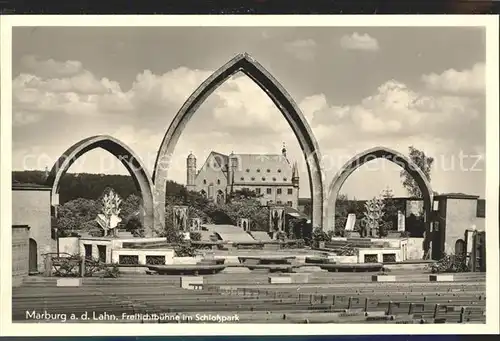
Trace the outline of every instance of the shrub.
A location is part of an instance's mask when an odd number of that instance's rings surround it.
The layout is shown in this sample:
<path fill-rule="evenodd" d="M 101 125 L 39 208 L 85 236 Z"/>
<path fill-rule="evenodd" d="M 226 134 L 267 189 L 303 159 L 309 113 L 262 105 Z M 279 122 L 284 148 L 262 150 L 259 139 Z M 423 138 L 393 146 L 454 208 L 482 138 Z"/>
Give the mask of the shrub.
<path fill-rule="evenodd" d="M 455 255 L 445 255 L 441 259 L 434 263 L 429 265 L 428 268 L 432 273 L 451 273 L 468 272 L 469 270 L 466 263 L 466 258 L 465 254 Z"/>
<path fill-rule="evenodd" d="M 119 267 L 118 264 L 113 264 L 111 265 L 104 265 L 103 267 L 103 271 L 100 276 L 102 278 L 115 278 L 119 277 L 120 273 Z"/>
<path fill-rule="evenodd" d="M 144 237 L 145 233 L 144 228 L 142 222 L 139 218 L 134 216 L 129 219 L 128 220 L 125 225 L 125 230 L 128 232 L 132 233 L 134 237 Z"/>
<path fill-rule="evenodd" d="M 201 241 L 201 237 L 202 237 L 200 232 L 190 232 L 190 239 L 193 241 Z"/>
<path fill-rule="evenodd" d="M 411 235 L 409 231 L 402 231 L 400 235 L 401 238 L 409 238 Z"/>
<path fill-rule="evenodd" d="M 183 243 L 178 245 L 174 248 L 176 258 L 177 257 L 192 257 L 196 256 L 196 250 L 191 245 L 186 243 Z"/>
<path fill-rule="evenodd" d="M 330 241 L 331 239 L 328 234 L 324 232 L 321 228 L 315 228 L 313 232 L 312 238 L 314 242 L 317 242 Z"/>
<path fill-rule="evenodd" d="M 82 257 L 79 255 L 73 255 L 69 257 L 57 257 L 53 258 L 53 265 L 55 269 L 53 276 L 57 277 L 80 277 L 80 265 L 82 261 Z"/>
<path fill-rule="evenodd" d="M 377 263 L 378 261 L 378 257 L 377 255 L 365 254 L 364 257 L 364 262 L 367 263 Z"/>
<path fill-rule="evenodd" d="M 276 237 L 277 240 L 284 241 L 286 238 L 286 233 L 282 231 L 278 231 L 280 232 L 277 232 Z"/>
<path fill-rule="evenodd" d="M 146 256 L 146 264 L 149 265 L 165 265 L 165 256 Z"/>
<path fill-rule="evenodd" d="M 128 265 L 138 265 L 139 263 L 139 261 L 138 256 L 134 255 L 119 255 L 119 264 Z"/>

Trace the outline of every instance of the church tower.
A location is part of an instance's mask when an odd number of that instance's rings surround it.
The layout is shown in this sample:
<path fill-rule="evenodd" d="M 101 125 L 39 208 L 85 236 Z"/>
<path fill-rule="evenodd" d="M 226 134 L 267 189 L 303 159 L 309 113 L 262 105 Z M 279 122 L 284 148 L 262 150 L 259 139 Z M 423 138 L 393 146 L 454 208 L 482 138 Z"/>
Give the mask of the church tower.
<path fill-rule="evenodd" d="M 282 155 L 289 164 L 289 162 L 287 158 L 287 152 L 285 142 L 283 142 L 282 153 Z"/>
<path fill-rule="evenodd" d="M 298 165 L 296 161 L 295 161 L 293 165 L 292 172 L 292 183 L 296 197 L 296 205 L 293 207 L 297 209 L 299 197 L 299 178 Z"/>
<path fill-rule="evenodd" d="M 293 187 L 297 189 L 298 192 L 299 186 L 299 178 L 298 165 L 296 161 L 295 161 L 293 165 L 292 172 L 292 183 Z"/>
<path fill-rule="evenodd" d="M 186 185 L 187 189 L 191 191 L 195 191 L 196 189 L 196 182 L 195 184 L 196 176 L 196 157 L 191 153 L 188 155 L 187 160 L 187 178 Z"/>

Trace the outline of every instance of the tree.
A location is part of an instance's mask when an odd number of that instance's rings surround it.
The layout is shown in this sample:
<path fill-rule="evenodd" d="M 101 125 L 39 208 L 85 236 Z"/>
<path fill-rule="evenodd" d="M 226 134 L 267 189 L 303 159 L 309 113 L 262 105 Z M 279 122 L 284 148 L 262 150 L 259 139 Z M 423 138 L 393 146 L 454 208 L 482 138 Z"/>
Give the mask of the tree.
<path fill-rule="evenodd" d="M 409 157 L 412 162 L 420 169 L 430 183 L 431 180 L 431 170 L 434 160 L 434 158 L 426 156 L 424 152 L 410 145 L 409 150 Z M 411 175 L 405 170 L 400 171 L 400 176 L 402 180 L 402 183 L 405 188 L 410 196 L 421 198 L 422 194 L 418 185 Z"/>
<path fill-rule="evenodd" d="M 140 219 L 136 216 L 129 218 L 124 226 L 125 230 L 133 234 L 134 237 L 144 237 L 144 227 Z"/>
<path fill-rule="evenodd" d="M 232 195 L 232 199 L 239 200 L 244 199 L 255 198 L 259 198 L 263 196 L 263 194 L 258 194 L 253 190 L 248 189 L 250 188 L 244 188 L 236 190 L 235 190 Z"/>
<path fill-rule="evenodd" d="M 67 202 L 58 208 L 58 215 L 56 223 L 60 233 L 67 233 L 61 231 L 71 231 L 80 230 L 85 223 L 95 219 L 99 211 L 99 210 L 94 200 L 79 198 Z"/>
<path fill-rule="evenodd" d="M 349 200 L 347 194 L 338 194 L 336 203 L 335 218 L 335 234 L 343 237 L 349 209 Z"/>
<path fill-rule="evenodd" d="M 235 225 L 239 218 L 250 218 L 251 230 L 260 231 L 267 231 L 268 227 L 269 211 L 267 207 L 261 205 L 259 201 L 254 198 L 234 198 L 231 202 L 215 206 L 216 210 L 222 212 L 230 218 L 231 223 Z"/>

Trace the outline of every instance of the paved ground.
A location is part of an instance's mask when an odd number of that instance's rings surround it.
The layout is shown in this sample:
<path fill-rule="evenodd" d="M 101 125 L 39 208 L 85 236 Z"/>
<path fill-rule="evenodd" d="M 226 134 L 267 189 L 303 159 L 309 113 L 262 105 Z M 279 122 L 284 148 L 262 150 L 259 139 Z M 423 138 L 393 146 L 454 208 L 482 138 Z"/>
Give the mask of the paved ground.
<path fill-rule="evenodd" d="M 67 314 L 49 317 L 48 322 L 56 322 L 73 314 L 79 319 L 73 322 L 138 322 L 148 316 L 135 314 L 157 314 L 161 322 L 218 322 L 210 319 L 228 319 L 224 322 L 257 323 L 261 322 L 284 323 L 312 323 L 316 322 L 345 323 L 435 323 L 485 323 L 485 275 L 476 273 L 458 274 L 454 283 L 429 283 L 427 274 L 402 272 L 390 273 L 398 278 L 398 283 L 371 283 L 371 274 L 361 273 L 312 273 L 308 284 L 288 284 L 284 285 L 268 284 L 268 274 L 260 271 L 244 274 L 221 274 L 205 276 L 204 289 L 199 291 L 180 289 L 178 276 L 125 275 L 117 279 L 84 278 L 82 287 L 57 287 L 55 278 L 32 277 L 21 287 L 13 289 L 13 322 L 43 322 L 45 316 L 34 316 L 32 313 Z M 82 314 L 87 314 L 88 320 L 82 320 Z M 239 321 L 233 321 L 236 315 Z M 159 322 L 148 320 L 144 322 Z"/>

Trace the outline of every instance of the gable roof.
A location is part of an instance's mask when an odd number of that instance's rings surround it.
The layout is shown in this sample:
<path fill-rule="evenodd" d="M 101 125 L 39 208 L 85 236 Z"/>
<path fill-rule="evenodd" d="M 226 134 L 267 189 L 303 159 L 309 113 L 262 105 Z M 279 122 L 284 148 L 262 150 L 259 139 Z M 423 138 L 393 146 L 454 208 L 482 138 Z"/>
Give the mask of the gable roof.
<path fill-rule="evenodd" d="M 291 183 L 293 173 L 292 168 L 287 158 L 281 154 L 234 154 L 238 161 L 238 166 L 235 171 L 234 176 L 234 184 L 254 182 L 252 181 L 270 183 L 274 182 L 279 183 Z"/>

